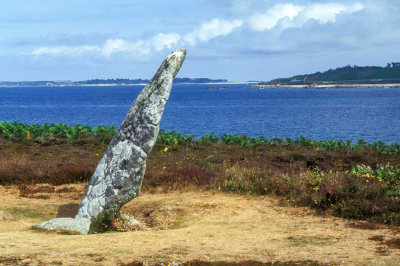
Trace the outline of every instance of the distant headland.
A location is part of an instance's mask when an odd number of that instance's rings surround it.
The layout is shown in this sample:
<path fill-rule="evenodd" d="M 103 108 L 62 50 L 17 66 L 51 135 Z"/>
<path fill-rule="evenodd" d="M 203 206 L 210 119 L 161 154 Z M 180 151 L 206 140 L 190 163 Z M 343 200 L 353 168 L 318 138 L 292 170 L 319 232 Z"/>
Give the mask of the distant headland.
<path fill-rule="evenodd" d="M 0 87 L 42 87 L 46 86 L 50 87 L 65 86 L 120 86 L 141 85 L 145 85 L 150 81 L 147 79 L 130 79 L 116 78 L 114 79 L 94 79 L 82 81 L 72 81 L 68 80 L 58 81 L 18 81 L 14 82 L 4 81 L 0 81 Z M 194 78 L 175 78 L 174 83 L 206 83 L 210 84 L 215 83 L 226 83 L 229 81 L 225 79 Z"/>
<path fill-rule="evenodd" d="M 250 87 L 253 88 L 265 89 L 270 88 L 355 88 L 360 87 L 364 88 L 373 87 L 400 87 L 400 63 L 398 62 L 387 63 L 386 67 L 372 66 L 352 66 L 348 65 L 344 67 L 340 67 L 335 69 L 330 69 L 324 72 L 317 72 L 312 74 L 298 75 L 287 78 L 279 78 L 266 82 L 262 82 Z"/>

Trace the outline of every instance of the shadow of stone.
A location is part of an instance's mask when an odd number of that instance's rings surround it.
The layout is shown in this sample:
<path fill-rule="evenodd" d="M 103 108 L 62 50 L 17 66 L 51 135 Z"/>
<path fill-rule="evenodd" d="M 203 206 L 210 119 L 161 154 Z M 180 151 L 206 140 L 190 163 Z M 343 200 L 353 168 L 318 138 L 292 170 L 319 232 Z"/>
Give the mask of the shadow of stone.
<path fill-rule="evenodd" d="M 76 203 L 69 203 L 71 204 L 67 204 L 61 205 L 58 209 L 58 210 L 56 218 L 74 218 L 78 211 L 80 205 Z"/>

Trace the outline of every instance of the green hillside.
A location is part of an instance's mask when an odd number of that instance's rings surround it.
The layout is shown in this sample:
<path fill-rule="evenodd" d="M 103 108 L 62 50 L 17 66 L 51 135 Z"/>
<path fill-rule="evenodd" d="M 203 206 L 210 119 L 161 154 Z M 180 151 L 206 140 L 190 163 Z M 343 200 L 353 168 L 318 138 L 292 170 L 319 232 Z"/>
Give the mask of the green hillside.
<path fill-rule="evenodd" d="M 266 84 L 274 84 L 278 83 L 283 84 L 301 84 L 324 83 L 381 83 L 400 82 L 400 63 L 388 63 L 386 67 L 370 66 L 360 67 L 362 66 L 347 66 L 329 70 L 324 72 L 318 72 L 311 74 L 299 75 L 288 78 L 283 78 L 275 79 L 265 83 Z"/>

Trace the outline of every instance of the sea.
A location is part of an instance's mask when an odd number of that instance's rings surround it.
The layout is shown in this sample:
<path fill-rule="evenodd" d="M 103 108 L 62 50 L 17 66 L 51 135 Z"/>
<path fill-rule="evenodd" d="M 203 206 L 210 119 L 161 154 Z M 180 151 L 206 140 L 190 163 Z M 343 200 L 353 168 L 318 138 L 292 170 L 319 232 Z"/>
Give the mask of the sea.
<path fill-rule="evenodd" d="M 159 128 L 166 130 L 175 130 L 185 134 L 192 134 L 196 137 L 213 132 L 218 136 L 225 134 L 238 134 L 256 137 L 263 136 L 268 139 L 276 137 L 296 139 L 300 136 L 320 140 L 350 140 L 354 142 L 364 138 L 367 142 L 380 141 L 387 143 L 400 142 L 400 88 L 356 88 L 326 89 L 250 89 L 248 84 L 174 84 Z M 99 125 L 112 125 L 119 127 L 132 103 L 143 87 L 143 85 L 131 86 L 54 87 L 0 87 L 0 121 L 21 122 L 32 124 L 50 122 L 56 123 Z"/>

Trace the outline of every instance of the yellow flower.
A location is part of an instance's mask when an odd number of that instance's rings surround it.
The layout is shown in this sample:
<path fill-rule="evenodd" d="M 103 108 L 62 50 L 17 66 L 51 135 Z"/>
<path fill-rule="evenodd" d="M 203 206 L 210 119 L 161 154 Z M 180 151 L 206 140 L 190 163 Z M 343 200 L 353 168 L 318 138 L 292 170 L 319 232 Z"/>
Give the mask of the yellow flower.
<path fill-rule="evenodd" d="M 166 152 L 168 151 L 168 147 L 165 147 L 163 151 Z"/>
<path fill-rule="evenodd" d="M 178 141 L 175 137 L 174 140 L 173 147 L 176 148 L 178 147 Z"/>
<path fill-rule="evenodd" d="M 368 178 L 366 181 L 367 182 L 369 182 Z"/>
<path fill-rule="evenodd" d="M 98 152 L 96 155 L 97 156 L 99 156 Z"/>

